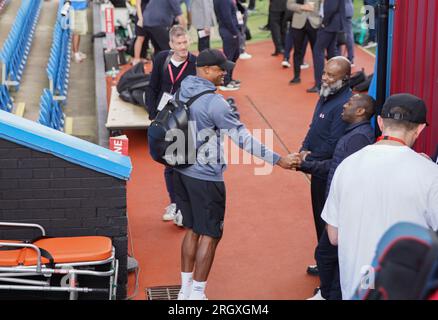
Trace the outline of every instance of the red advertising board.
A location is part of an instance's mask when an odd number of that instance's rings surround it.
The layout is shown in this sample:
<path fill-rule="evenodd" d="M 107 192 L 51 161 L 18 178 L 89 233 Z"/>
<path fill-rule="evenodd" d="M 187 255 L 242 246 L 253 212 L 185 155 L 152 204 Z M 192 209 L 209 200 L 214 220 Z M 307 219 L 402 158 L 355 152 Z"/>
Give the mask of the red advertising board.
<path fill-rule="evenodd" d="M 111 150 L 122 155 L 128 156 L 128 153 L 129 141 L 127 137 L 128 136 L 119 136 L 117 137 L 110 137 L 109 144 L 110 150 Z"/>

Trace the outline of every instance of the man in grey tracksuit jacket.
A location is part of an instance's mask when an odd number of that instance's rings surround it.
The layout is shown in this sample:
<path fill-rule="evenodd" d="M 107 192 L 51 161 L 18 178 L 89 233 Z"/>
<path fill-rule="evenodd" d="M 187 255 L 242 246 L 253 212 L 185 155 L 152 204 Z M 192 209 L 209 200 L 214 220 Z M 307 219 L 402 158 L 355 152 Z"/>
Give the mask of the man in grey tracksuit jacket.
<path fill-rule="evenodd" d="M 206 299 L 204 292 L 208 275 L 213 261 L 217 245 L 222 236 L 225 211 L 225 187 L 223 179 L 223 173 L 226 168 L 223 153 L 222 136 L 225 129 L 228 136 L 244 150 L 273 165 L 278 165 L 285 169 L 291 169 L 293 164 L 292 156 L 282 157 L 269 149 L 252 137 L 223 96 L 215 93 L 216 87 L 223 83 L 225 74 L 234 66 L 220 50 L 208 49 L 201 52 L 197 59 L 197 76 L 189 76 L 183 80 L 179 93 L 179 99 L 185 102 L 203 92 L 210 92 L 201 96 L 190 105 L 190 128 L 197 139 L 197 162 L 186 168 L 174 170 L 174 183 L 177 205 L 183 216 L 183 223 L 187 231 L 182 244 L 182 253 L 181 270 L 182 284 L 178 299 L 185 299 L 198 300 Z"/>

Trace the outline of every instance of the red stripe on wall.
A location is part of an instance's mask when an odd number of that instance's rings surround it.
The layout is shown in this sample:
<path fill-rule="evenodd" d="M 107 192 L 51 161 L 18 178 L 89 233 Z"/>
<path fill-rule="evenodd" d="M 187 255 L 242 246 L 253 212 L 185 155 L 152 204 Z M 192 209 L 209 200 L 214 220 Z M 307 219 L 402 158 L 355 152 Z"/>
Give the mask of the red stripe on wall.
<path fill-rule="evenodd" d="M 438 143 L 438 0 L 398 0 L 396 3 L 394 26 L 393 60 L 392 69 L 391 94 L 398 93 L 407 92 L 418 96 L 425 100 L 428 107 L 428 121 L 430 125 L 420 137 L 417 142 L 415 148 L 418 151 L 425 152 L 432 155 L 435 151 Z"/>

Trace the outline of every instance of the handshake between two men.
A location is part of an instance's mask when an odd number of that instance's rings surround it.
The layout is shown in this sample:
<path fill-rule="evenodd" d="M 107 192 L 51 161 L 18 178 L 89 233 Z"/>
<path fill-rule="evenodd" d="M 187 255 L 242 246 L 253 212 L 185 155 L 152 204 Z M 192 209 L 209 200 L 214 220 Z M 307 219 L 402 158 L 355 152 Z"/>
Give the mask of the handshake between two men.
<path fill-rule="evenodd" d="M 297 171 L 301 166 L 301 165 L 306 158 L 311 152 L 309 151 L 301 151 L 303 152 L 290 154 L 285 157 L 281 157 L 277 164 L 278 165 L 284 169 L 287 169 Z"/>

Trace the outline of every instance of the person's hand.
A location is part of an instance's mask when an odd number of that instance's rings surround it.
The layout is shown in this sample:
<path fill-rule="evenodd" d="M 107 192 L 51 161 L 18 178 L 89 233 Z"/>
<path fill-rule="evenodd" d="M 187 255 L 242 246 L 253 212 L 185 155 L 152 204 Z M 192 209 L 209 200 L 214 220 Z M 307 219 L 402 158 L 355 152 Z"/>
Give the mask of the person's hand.
<path fill-rule="evenodd" d="M 301 10 L 306 12 L 310 12 L 314 11 L 314 6 L 310 4 L 305 4 L 301 5 Z"/>
<path fill-rule="evenodd" d="M 312 151 L 308 151 L 304 150 L 306 151 L 301 151 L 299 154 L 301 158 L 302 161 L 305 161 L 307 156 L 312 153 L 310 152 Z"/>
<path fill-rule="evenodd" d="M 204 31 L 206 35 L 210 35 L 210 28 L 204 28 Z"/>
<path fill-rule="evenodd" d="M 289 156 L 285 157 L 281 157 L 277 164 L 278 165 L 282 168 L 287 170 L 291 170 L 293 165 L 293 158 Z"/>
<path fill-rule="evenodd" d="M 301 165 L 303 161 L 299 153 L 296 153 L 289 155 L 292 159 L 293 163 L 292 164 L 292 169 L 295 170 L 296 170 L 301 167 Z"/>
<path fill-rule="evenodd" d="M 139 18 L 137 24 L 138 27 L 143 27 L 143 18 Z"/>

